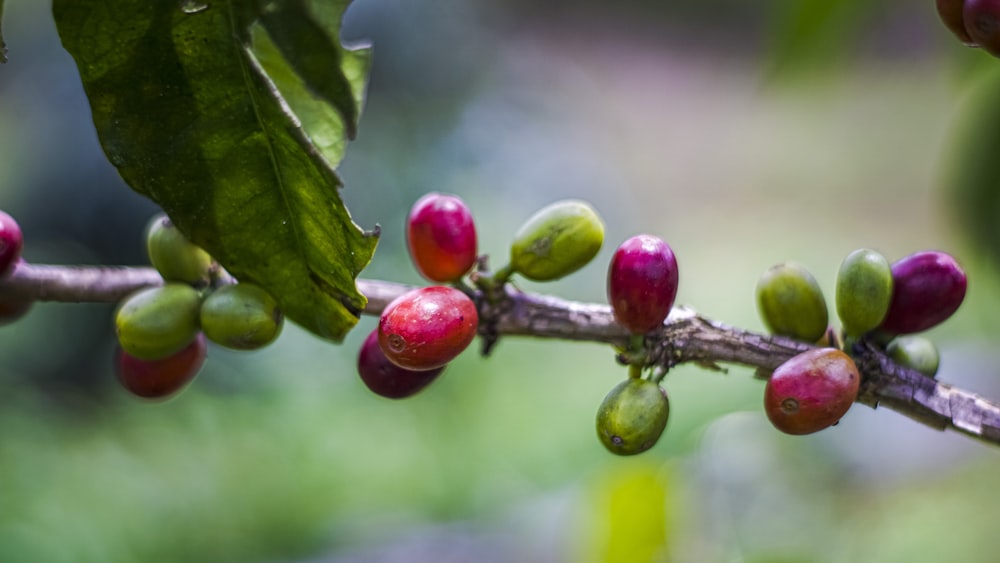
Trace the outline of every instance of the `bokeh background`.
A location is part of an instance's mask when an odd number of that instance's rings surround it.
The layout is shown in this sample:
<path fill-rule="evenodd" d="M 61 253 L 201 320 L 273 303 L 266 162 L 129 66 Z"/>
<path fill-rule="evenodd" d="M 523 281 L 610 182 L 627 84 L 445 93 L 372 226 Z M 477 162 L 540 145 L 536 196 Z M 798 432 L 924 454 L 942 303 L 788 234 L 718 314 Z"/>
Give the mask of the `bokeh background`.
<path fill-rule="evenodd" d="M 888 410 L 855 406 L 838 426 L 809 437 L 786 437 L 771 428 L 761 409 L 763 384 L 739 366 L 723 374 L 682 366 L 664 380 L 673 406 L 667 430 L 654 450 L 632 459 L 605 453 L 594 433 L 594 414 L 605 393 L 626 375 L 609 348 L 586 344 L 506 338 L 488 360 L 467 351 L 425 392 L 407 401 L 391 402 L 368 393 L 355 374 L 356 349 L 376 321 L 366 317 L 342 346 L 332 346 L 288 325 L 277 344 L 253 354 L 213 349 L 199 380 L 174 400 L 148 405 L 126 395 L 113 380 L 112 305 L 38 304 L 23 321 L 0 329 L 0 562 L 258 561 L 265 562 L 879 562 L 994 561 L 1000 549 L 1000 460 L 997 448 L 924 427 Z M 984 117 L 996 99 L 998 60 L 960 45 L 939 22 L 932 2 L 846 0 L 551 2 L 464 0 L 356 0 L 345 21 L 345 37 L 374 41 L 376 57 L 361 132 L 342 165 L 345 198 L 360 226 L 382 226 L 383 238 L 365 277 L 420 283 L 404 251 L 402 225 L 410 203 L 429 190 L 461 194 L 478 222 L 482 250 L 502 260 L 512 233 L 535 209 L 559 198 L 591 200 L 607 222 L 607 245 L 593 264 L 561 282 L 520 286 L 587 301 L 603 301 L 606 264 L 616 244 L 639 231 L 660 235 L 673 246 L 682 268 L 679 301 L 727 323 L 761 331 L 752 297 L 757 277 L 772 264 L 791 259 L 809 266 L 830 296 L 839 261 L 855 247 L 875 247 L 892 260 L 926 247 L 950 251 L 968 268 L 971 281 L 966 306 L 932 334 L 944 356 L 939 378 L 1000 399 L 1000 289 L 990 242 L 994 167 L 1000 167 L 1000 145 L 990 139 L 1000 120 Z M 156 208 L 125 186 L 100 150 L 75 68 L 59 44 L 46 1 L 8 0 L 3 25 L 12 60 L 0 68 L 0 205 L 21 221 L 32 263 L 144 264 L 142 230 Z"/>

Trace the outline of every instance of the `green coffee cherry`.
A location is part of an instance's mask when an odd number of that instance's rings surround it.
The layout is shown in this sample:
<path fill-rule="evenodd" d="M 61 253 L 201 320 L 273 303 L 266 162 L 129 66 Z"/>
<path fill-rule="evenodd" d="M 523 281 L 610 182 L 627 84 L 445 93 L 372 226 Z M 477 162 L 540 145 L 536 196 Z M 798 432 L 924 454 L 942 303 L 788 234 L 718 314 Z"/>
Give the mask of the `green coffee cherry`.
<path fill-rule="evenodd" d="M 909 335 L 898 337 L 891 341 L 885 350 L 896 363 L 919 372 L 929 377 L 934 377 L 938 372 L 940 358 L 938 350 L 932 341 L 920 336 Z"/>
<path fill-rule="evenodd" d="M 209 271 L 212 263 L 212 258 L 206 251 L 190 242 L 177 228 L 164 213 L 153 218 L 147 229 L 147 253 L 152 264 L 165 280 L 197 284 L 208 280 Z"/>
<path fill-rule="evenodd" d="M 604 225 L 597 213 L 588 203 L 577 200 L 564 200 L 552 204 L 540 210 L 525 222 L 515 235 L 510 254 L 511 267 L 526 278 L 537 281 L 549 281 L 563 277 L 585 266 L 600 250 L 604 236 Z"/>
<path fill-rule="evenodd" d="M 620 455 L 634 455 L 648 450 L 656 443 L 663 431 L 667 422 L 669 413 L 669 403 L 665 392 L 658 384 L 651 381 L 637 378 L 630 378 L 616 385 L 604 399 L 598 410 L 596 425 L 598 437 L 604 446 L 613 453 Z"/>
<path fill-rule="evenodd" d="M 140 290 L 124 300 L 117 311 L 115 319 L 117 337 L 123 350 L 133 357 L 143 360 L 156 360 L 171 356 L 187 346 L 198 333 L 198 315 L 201 298 L 199 293 L 188 285 L 181 283 L 169 283 L 164 286 Z"/>
<path fill-rule="evenodd" d="M 242 350 L 251 350 L 263 347 L 274 341 L 280 333 L 283 325 L 283 316 L 277 302 L 267 291 L 256 285 L 248 283 L 237 284 L 220 287 L 208 295 L 201 304 L 200 321 L 202 330 L 210 340 L 225 347 Z"/>
<path fill-rule="evenodd" d="M 888 311 L 892 299 L 893 281 L 891 266 L 887 259 L 876 251 L 867 249 L 858 249 L 849 254 L 841 264 L 836 281 L 836 309 L 844 331 L 848 336 L 859 337 L 880 326 Z"/>
<path fill-rule="evenodd" d="M 758 311 L 764 323 L 771 333 L 789 337 L 806 342 L 815 342 L 823 336 L 827 328 L 828 320 L 828 310 L 821 288 L 807 268 L 792 262 L 775 265 L 764 273 L 757 284 L 756 293 Z"/>

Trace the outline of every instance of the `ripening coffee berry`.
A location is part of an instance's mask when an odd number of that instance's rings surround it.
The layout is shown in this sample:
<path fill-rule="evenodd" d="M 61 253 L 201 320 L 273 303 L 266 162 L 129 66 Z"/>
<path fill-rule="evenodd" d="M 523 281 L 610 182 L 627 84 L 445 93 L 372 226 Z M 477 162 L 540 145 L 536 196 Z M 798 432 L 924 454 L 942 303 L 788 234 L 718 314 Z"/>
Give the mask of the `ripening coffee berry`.
<path fill-rule="evenodd" d="M 756 287 L 756 296 L 758 311 L 765 325 L 771 333 L 797 339 L 806 342 L 815 342 L 823 336 L 828 326 L 828 309 L 821 289 L 815 278 L 804 266 L 791 262 L 786 262 L 772 267 L 763 274 Z"/>
<path fill-rule="evenodd" d="M 148 399 L 163 399 L 175 394 L 191 381 L 199 372 L 207 353 L 207 346 L 205 337 L 199 333 L 192 342 L 175 354 L 156 360 L 143 360 L 132 356 L 123 350 L 117 350 L 117 373 L 119 381 L 124 388 L 135 396 Z"/>
<path fill-rule="evenodd" d="M 387 358 L 393 363 L 403 368 L 420 371 L 443 367 L 465 349 L 472 342 L 478 327 L 478 313 L 472 300 L 458 289 L 442 286 L 431 286 L 412 290 L 400 296 L 387 306 L 380 317 L 378 332 L 379 343 Z"/>
<path fill-rule="evenodd" d="M 190 286 L 182 283 L 169 283 L 161 287 L 143 289 L 127 297 L 118 308 L 115 319 L 117 336 L 122 349 L 130 355 L 142 360 L 155 360 L 171 356 L 190 344 L 198 332 L 198 317 L 201 298 L 198 292 Z"/>
<path fill-rule="evenodd" d="M 898 336 L 890 342 L 886 349 L 887 354 L 899 365 L 915 370 L 929 377 L 934 377 L 939 369 L 940 357 L 937 348 L 931 340 L 917 335 Z"/>
<path fill-rule="evenodd" d="M 146 240 L 147 252 L 151 263 L 165 280 L 196 284 L 207 281 L 212 263 L 212 258 L 206 251 L 190 242 L 177 228 L 165 214 L 159 214 L 152 219 L 147 229 Z"/>
<path fill-rule="evenodd" d="M 604 225 L 597 213 L 588 203 L 577 200 L 561 200 L 538 211 L 524 223 L 515 235 L 510 251 L 510 262 L 512 269 L 526 278 L 536 281 L 549 281 L 563 277 L 580 269 L 593 259 L 603 245 Z"/>
<path fill-rule="evenodd" d="M 845 333 L 849 336 L 856 338 L 880 326 L 888 311 L 892 297 L 893 285 L 891 266 L 887 259 L 876 251 L 867 249 L 853 250 L 840 265 L 836 281 L 836 309 Z"/>
<path fill-rule="evenodd" d="M 426 278 L 434 282 L 445 283 L 457 280 L 472 269 L 477 259 L 477 235 L 472 214 L 463 201 L 456 196 L 438 193 L 429 193 L 420 198 L 413 206 L 408 216 L 406 233 L 409 252 L 418 271 Z"/>
<path fill-rule="evenodd" d="M 206 296 L 202 302 L 199 316 L 201 329 L 211 341 L 226 347 L 239 350 L 253 350 L 261 348 L 273 342 L 280 334 L 283 324 L 283 315 L 276 300 L 264 289 L 254 284 L 241 282 L 236 284 L 219 287 Z"/>
<path fill-rule="evenodd" d="M 959 307 L 964 299 L 967 287 L 967 276 L 955 259 L 946 253 L 934 251 L 923 251 L 904 257 L 892 265 L 894 290 L 889 310 L 880 327 L 883 331 L 896 334 L 907 334 L 920 332 L 933 327 L 950 317 Z"/>
<path fill-rule="evenodd" d="M 676 297 L 678 286 L 678 265 L 672 249 L 658 237 L 642 234 L 627 240 L 619 246 L 612 258 L 608 271 L 607 292 L 615 319 L 633 333 L 646 333 L 661 325 L 668 315 Z"/>
<path fill-rule="evenodd" d="M 808 351 L 795 356 L 779 366 L 770 377 L 765 387 L 764 406 L 768 418 L 777 429 L 788 434 L 801 435 L 813 433 L 835 424 L 850 408 L 857 397 L 860 384 L 860 376 L 854 361 L 842 351 L 831 348 L 822 348 Z"/>
<path fill-rule="evenodd" d="M 20 258 L 23 247 L 23 234 L 18 224 L 15 219 L 5 212 L 0 211 L 0 275 L 4 275 L 11 271 Z"/>
<path fill-rule="evenodd" d="M 607 395 L 602 402 L 597 413 L 596 426 L 598 436 L 601 442 L 609 451 L 618 455 L 634 455 L 648 450 L 656 443 L 665 428 L 669 414 L 669 403 L 666 393 L 657 383 L 639 378 L 630 378 L 615 386 Z"/>
<path fill-rule="evenodd" d="M 974 45 L 974 42 L 966 29 L 963 11 L 965 0 L 936 0 L 938 14 L 942 22 L 960 41 L 967 45 Z"/>
<path fill-rule="evenodd" d="M 362 345 L 359 352 L 357 367 L 360 378 L 371 391 L 383 397 L 394 399 L 406 398 L 416 394 L 432 382 L 444 371 L 445 367 L 440 367 L 428 370 L 420 371 L 409 370 L 398 366 L 389 361 L 378 342 L 378 329 L 371 332 Z"/>
<path fill-rule="evenodd" d="M 1000 56 L 1000 0 L 965 0 L 962 14 L 966 30 L 972 41 L 994 56 Z"/>

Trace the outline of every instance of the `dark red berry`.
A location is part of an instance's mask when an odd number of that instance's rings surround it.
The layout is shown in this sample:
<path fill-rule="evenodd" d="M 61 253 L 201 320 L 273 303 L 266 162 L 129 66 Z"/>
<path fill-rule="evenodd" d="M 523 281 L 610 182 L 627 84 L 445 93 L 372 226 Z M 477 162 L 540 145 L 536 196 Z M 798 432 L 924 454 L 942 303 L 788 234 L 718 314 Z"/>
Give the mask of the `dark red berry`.
<path fill-rule="evenodd" d="M 410 370 L 398 366 L 389 361 L 378 343 L 378 329 L 371 332 L 360 348 L 358 359 L 358 372 L 365 385 L 373 392 L 383 397 L 394 399 L 406 398 L 414 395 L 423 389 L 440 375 L 444 371 L 444 367 L 421 371 Z"/>
<path fill-rule="evenodd" d="M 442 283 L 455 281 L 470 271 L 477 260 L 477 238 L 474 221 L 470 211 L 463 201 L 456 196 L 437 193 L 429 193 L 418 200 L 412 208 L 407 220 L 407 241 L 410 254 L 418 271 L 429 280 Z"/>
<path fill-rule="evenodd" d="M 842 351 L 832 348 L 821 348 L 802 353 L 781 364 L 773 373 L 766 384 L 764 402 L 765 411 L 769 419 L 777 429 L 788 434 L 801 435 L 813 433 L 833 425 L 848 411 L 858 395 L 860 376 L 854 361 Z"/>
<path fill-rule="evenodd" d="M 994 56 L 1000 56 L 1000 0 L 964 0 L 963 17 L 966 31 L 972 41 Z"/>
<path fill-rule="evenodd" d="M 23 234 L 17 222 L 7 213 L 0 211 L 0 275 L 3 275 L 11 271 L 20 257 L 23 246 Z"/>
<path fill-rule="evenodd" d="M 612 258 L 608 272 L 607 293 L 616 320 L 634 333 L 646 333 L 661 325 L 668 315 L 674 303 L 678 287 L 678 266 L 672 249 L 658 237 L 642 234 L 630 238 L 619 246 Z"/>
<path fill-rule="evenodd" d="M 134 395 L 148 399 L 162 399 L 172 395 L 180 390 L 193 379 L 200 369 L 207 354 L 207 344 L 204 335 L 199 333 L 190 344 L 175 354 L 159 360 L 143 360 L 130 355 L 119 348 L 117 358 L 118 378 L 123 387 Z"/>
<path fill-rule="evenodd" d="M 421 371 L 442 367 L 452 360 L 472 342 L 478 327 L 478 313 L 472 300 L 459 290 L 450 287 L 432 286 L 413 290 L 402 295 L 388 305 L 381 315 L 378 331 L 379 344 L 388 359 L 396 365 L 407 369 Z"/>
<path fill-rule="evenodd" d="M 23 317 L 32 308 L 33 302 L 5 296 L 0 298 L 0 326 L 4 326 L 12 323 Z M 22 258 L 18 258 L 17 263 L 11 272 L 26 261 Z"/>
<path fill-rule="evenodd" d="M 892 265 L 893 293 L 889 310 L 880 327 L 883 331 L 896 334 L 906 334 L 924 331 L 949 318 L 960 307 L 966 292 L 968 277 L 953 257 L 943 252 L 922 251 L 903 258 Z"/>
<path fill-rule="evenodd" d="M 937 9 L 940 19 L 944 24 L 959 40 L 968 45 L 973 44 L 973 41 L 967 32 L 963 16 L 963 8 L 966 0 L 936 0 Z"/>

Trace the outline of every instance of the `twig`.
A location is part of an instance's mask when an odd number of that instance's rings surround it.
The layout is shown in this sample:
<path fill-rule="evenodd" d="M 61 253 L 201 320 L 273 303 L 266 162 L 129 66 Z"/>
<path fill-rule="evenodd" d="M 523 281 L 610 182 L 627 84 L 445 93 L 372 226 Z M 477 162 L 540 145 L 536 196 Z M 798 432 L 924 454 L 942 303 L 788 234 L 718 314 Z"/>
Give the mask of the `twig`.
<path fill-rule="evenodd" d="M 950 428 L 984 442 L 1000 446 L 1000 404 L 897 365 L 875 346 L 863 343 L 852 351 L 862 375 L 862 387 L 857 401 L 873 408 L 881 405 L 928 426 L 941 430 Z M 689 362 L 716 369 L 720 363 L 746 365 L 766 374 L 795 355 L 814 346 L 785 338 L 765 335 L 728 326 L 703 317 L 687 307 L 676 307 L 661 329 L 646 335 L 646 345 L 654 362 L 666 369 Z M 624 348 L 629 339 L 629 333 L 615 322 L 609 305 L 575 302 L 547 295 L 520 292 L 507 287 L 504 296 L 492 305 L 480 299 L 481 331 L 488 340 L 506 336 L 520 336 L 603 343 Z M 0 280 L 0 299 L 72 302 L 116 302 L 137 289 L 164 283 L 152 268 L 130 268 L 36 265 L 21 263 L 11 274 Z M 377 280 L 358 279 L 358 289 L 369 298 L 364 314 L 377 315 L 394 299 L 413 288 L 407 285 Z"/>

